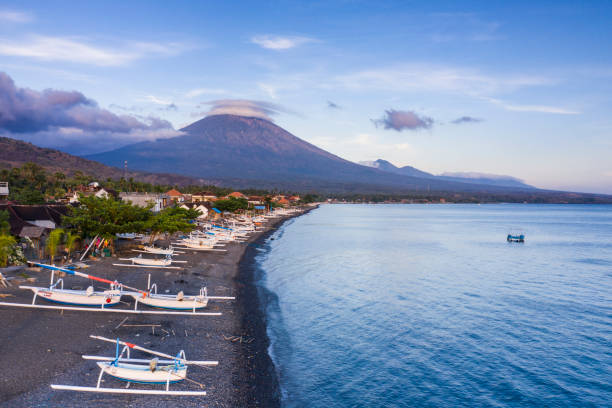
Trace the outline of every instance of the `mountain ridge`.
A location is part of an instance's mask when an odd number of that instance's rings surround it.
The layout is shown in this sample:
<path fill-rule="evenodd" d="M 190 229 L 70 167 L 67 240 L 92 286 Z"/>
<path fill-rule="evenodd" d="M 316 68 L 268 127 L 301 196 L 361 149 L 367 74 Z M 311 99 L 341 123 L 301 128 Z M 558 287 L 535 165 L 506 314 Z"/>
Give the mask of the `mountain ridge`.
<path fill-rule="evenodd" d="M 451 181 L 494 186 L 516 188 L 534 189 L 535 187 L 528 185 L 521 180 L 511 176 L 499 175 L 471 172 L 470 173 L 464 172 L 452 173 L 448 172 L 436 175 L 422 171 L 411 166 L 398 167 L 383 159 L 378 159 L 374 161 L 363 161 L 358 164 L 379 169 L 387 172 L 418 177 L 429 178 Z"/>
<path fill-rule="evenodd" d="M 106 178 L 119 179 L 124 176 L 124 169 L 110 166 L 57 150 L 38 146 L 31 143 L 6 137 L 0 137 L 0 166 L 7 168 L 17 167 L 29 162 L 33 162 L 51 172 L 61 172 L 71 176 L 77 171 L 102 179 Z M 211 184 L 207 180 L 188 177 L 181 175 L 160 173 L 158 174 L 128 170 L 125 176 L 133 178 L 138 181 L 156 184 L 179 185 L 202 184 Z"/>
<path fill-rule="evenodd" d="M 494 186 L 483 189 L 482 185 L 433 178 L 429 179 L 407 175 L 395 174 L 363 166 L 344 159 L 303 140 L 265 119 L 225 114 L 219 114 L 205 117 L 181 129 L 183 135 L 172 138 L 137 143 L 108 152 L 85 156 L 87 158 L 113 166 L 120 166 L 126 159 L 132 168 L 150 172 L 171 172 L 193 177 L 203 177 L 208 179 L 243 180 L 263 188 L 275 188 L 280 185 L 297 190 L 345 191 L 352 190 L 398 192 L 431 191 L 465 191 L 502 190 Z"/>

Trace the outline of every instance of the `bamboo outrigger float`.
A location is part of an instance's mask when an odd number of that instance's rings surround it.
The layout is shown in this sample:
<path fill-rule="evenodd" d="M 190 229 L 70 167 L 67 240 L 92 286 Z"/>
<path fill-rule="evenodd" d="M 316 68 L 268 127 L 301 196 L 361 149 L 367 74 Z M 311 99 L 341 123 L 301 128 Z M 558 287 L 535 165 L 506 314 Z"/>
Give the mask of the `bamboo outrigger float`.
<path fill-rule="evenodd" d="M 31 304 L 0 302 L 0 306 L 5 306 L 40 309 L 119 313 L 136 314 L 211 316 L 222 316 L 221 312 L 195 312 L 206 306 L 209 299 L 234 299 L 227 297 L 213 297 L 207 296 L 206 288 L 202 288 L 199 296 L 185 296 L 181 291 L 176 295 L 159 295 L 155 284 L 146 291 L 128 286 L 117 282 L 64 268 L 44 264 L 33 263 L 33 265 L 52 270 L 51 283 L 48 288 L 27 286 L 20 286 L 20 288 L 34 291 L 34 297 Z M 107 291 L 97 292 L 91 286 L 84 290 L 63 290 L 63 278 L 53 282 L 55 270 L 109 284 L 111 288 Z M 123 295 L 129 296 L 136 300 L 134 309 L 109 308 L 109 306 L 117 305 Z M 35 303 L 38 297 L 59 304 L 54 306 L 48 305 L 40 305 Z M 146 310 L 138 310 L 138 303 L 165 310 L 152 311 Z M 61 284 L 59 289 L 56 287 Z"/>
<path fill-rule="evenodd" d="M 203 385 L 187 378 L 187 369 L 189 365 L 210 366 L 217 366 L 219 361 L 193 361 L 187 360 L 183 349 L 175 356 L 144 348 L 135 344 L 122 341 L 118 339 L 114 340 L 99 336 L 90 335 L 91 338 L 108 342 L 116 343 L 116 350 L 115 357 L 95 356 L 82 355 L 85 360 L 95 360 L 100 370 L 96 386 L 92 387 L 50 384 L 53 390 L 64 390 L 84 392 L 133 394 L 154 395 L 195 396 L 206 396 L 206 391 L 190 391 L 170 390 L 170 385 L 186 380 L 196 383 L 203 389 Z M 127 383 L 125 388 L 104 388 L 100 386 L 104 373 Z M 166 385 L 164 390 L 138 389 L 129 389 L 131 383 Z M 130 357 L 130 349 L 137 350 L 156 356 L 152 359 L 135 359 Z M 158 357 L 165 358 L 160 361 Z M 120 346 L 123 346 L 120 353 Z"/>

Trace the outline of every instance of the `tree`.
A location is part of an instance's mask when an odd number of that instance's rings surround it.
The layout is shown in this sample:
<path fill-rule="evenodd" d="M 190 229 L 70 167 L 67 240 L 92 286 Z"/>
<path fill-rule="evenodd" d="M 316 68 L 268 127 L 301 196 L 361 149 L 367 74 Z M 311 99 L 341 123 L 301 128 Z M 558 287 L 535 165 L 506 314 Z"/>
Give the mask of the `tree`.
<path fill-rule="evenodd" d="M 0 267 L 6 267 L 8 263 L 9 256 L 13 253 L 16 242 L 15 238 L 10 235 L 6 234 L 0 234 Z"/>
<path fill-rule="evenodd" d="M 191 232 L 195 226 L 192 221 L 201 214 L 198 210 L 192 209 L 186 209 L 178 207 L 168 207 L 152 217 L 147 228 L 151 231 L 150 242 L 152 243 L 155 241 L 156 237 L 163 233 L 172 234 L 178 232 Z"/>
<path fill-rule="evenodd" d="M 73 231 L 68 231 L 65 235 L 65 249 L 67 253 L 68 258 L 70 258 L 71 251 L 72 252 L 75 248 L 75 246 L 76 242 L 80 240 L 80 236 L 78 234 L 71 232 Z"/>
<path fill-rule="evenodd" d="M 30 187 L 26 187 L 17 192 L 13 195 L 13 199 L 21 204 L 33 205 L 34 204 L 45 204 L 45 198 L 43 194 L 39 189 L 35 189 Z"/>
<path fill-rule="evenodd" d="M 4 210 L 0 211 L 0 235 L 8 235 L 10 234 L 10 230 L 9 213 L 7 210 Z"/>
<path fill-rule="evenodd" d="M 248 201 L 243 198 L 237 198 L 231 197 L 227 199 L 218 200 L 214 202 L 216 208 L 223 212 L 227 211 L 234 212 L 240 209 L 248 209 Z"/>
<path fill-rule="evenodd" d="M 129 202 L 119 201 L 111 197 L 107 198 L 99 198 L 94 196 L 86 197 L 82 196 L 78 207 L 72 209 L 70 215 L 63 217 L 63 223 L 67 228 L 80 233 L 81 237 L 90 237 L 99 236 L 111 242 L 111 246 L 114 250 L 114 240 L 119 233 L 145 233 L 153 215 L 150 209 L 152 205 L 145 207 L 135 206 Z"/>
<path fill-rule="evenodd" d="M 59 246 L 61 243 L 62 237 L 64 234 L 64 229 L 58 228 L 50 232 L 49 236 L 47 239 L 46 246 L 50 259 L 51 264 L 54 264 L 54 260 Z"/>

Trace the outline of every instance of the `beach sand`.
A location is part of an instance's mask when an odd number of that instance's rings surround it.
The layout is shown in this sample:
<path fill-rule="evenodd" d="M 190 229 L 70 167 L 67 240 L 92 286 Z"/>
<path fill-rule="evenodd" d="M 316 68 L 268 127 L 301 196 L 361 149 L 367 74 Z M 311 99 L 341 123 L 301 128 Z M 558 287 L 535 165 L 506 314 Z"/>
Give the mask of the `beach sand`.
<path fill-rule="evenodd" d="M 272 363 L 267 353 L 268 343 L 265 321 L 253 282 L 255 250 L 274 229 L 292 216 L 268 221 L 265 229 L 252 235 L 247 242 L 227 244 L 225 253 L 187 251 L 175 259 L 188 261 L 183 270 L 171 271 L 157 269 L 116 267 L 110 264 L 122 262 L 113 257 L 91 262 L 85 273 L 119 281 L 127 285 L 145 288 L 149 272 L 160 292 L 197 294 L 202 286 L 207 286 L 210 295 L 237 296 L 236 301 L 211 301 L 205 311 L 219 311 L 223 316 L 165 316 L 26 309 L 0 307 L 0 365 L 5 369 L 0 378 L 0 407 L 93 407 L 102 406 L 147 407 L 194 406 L 237 407 L 255 406 L 274 407 L 279 405 L 278 383 Z M 188 378 L 205 385 L 206 397 L 177 397 L 83 393 L 51 390 L 50 384 L 95 386 L 100 371 L 95 362 L 81 359 L 82 354 L 114 356 L 116 345 L 88 338 L 90 334 L 120 339 L 172 355 L 183 349 L 190 360 L 219 360 L 219 366 L 210 368 L 193 366 L 188 369 Z M 33 292 L 18 289 L 16 284 L 7 289 L 0 289 L 0 294 L 13 295 L 0 300 L 7 302 L 31 303 Z M 50 272 L 23 270 L 31 277 L 37 278 L 37 282 L 21 284 L 33 286 L 48 286 Z M 90 281 L 67 275 L 64 288 L 86 288 Z M 202 390 L 198 385 L 186 381 L 170 387 L 177 390 Z M 105 375 L 102 387 L 124 387 L 125 383 Z M 133 358 L 151 358 L 141 352 L 132 352 Z M 119 256 L 132 256 L 136 252 L 123 252 Z M 103 290 L 108 287 L 96 284 L 96 289 Z M 153 388 L 135 385 L 130 388 Z M 49 304 L 40 299 L 37 304 Z"/>

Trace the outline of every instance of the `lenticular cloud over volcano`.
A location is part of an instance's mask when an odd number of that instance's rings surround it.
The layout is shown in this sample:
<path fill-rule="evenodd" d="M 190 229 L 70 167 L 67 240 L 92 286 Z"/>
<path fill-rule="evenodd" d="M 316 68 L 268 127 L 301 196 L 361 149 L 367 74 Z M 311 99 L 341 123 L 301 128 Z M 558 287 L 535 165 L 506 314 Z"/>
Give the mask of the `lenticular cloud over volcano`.
<path fill-rule="evenodd" d="M 225 114 L 260 118 L 273 122 L 272 116 L 281 113 L 293 113 L 279 105 L 268 102 L 262 101 L 235 99 L 226 99 L 222 100 L 215 100 L 204 103 L 211 106 L 211 109 L 205 113 L 205 116 L 209 116 Z"/>

